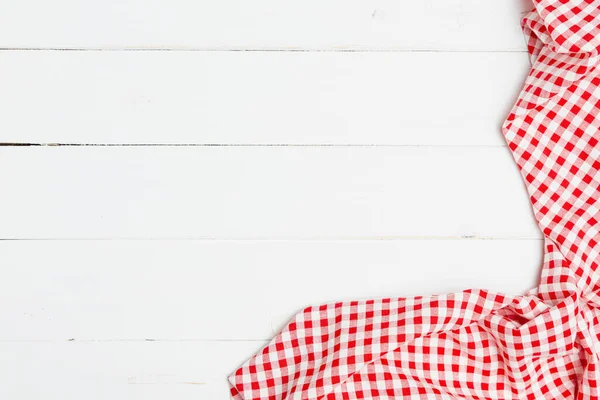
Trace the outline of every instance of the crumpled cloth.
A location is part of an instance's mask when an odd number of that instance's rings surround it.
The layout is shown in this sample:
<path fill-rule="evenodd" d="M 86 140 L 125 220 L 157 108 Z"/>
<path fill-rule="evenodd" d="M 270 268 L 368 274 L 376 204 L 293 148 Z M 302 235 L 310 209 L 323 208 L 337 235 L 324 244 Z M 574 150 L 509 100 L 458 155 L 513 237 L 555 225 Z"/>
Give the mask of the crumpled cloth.
<path fill-rule="evenodd" d="M 260 352 L 229 377 L 233 399 L 600 399 L 600 286 L 598 270 L 600 246 L 600 144 L 600 72 L 597 67 L 600 61 L 600 1 L 582 0 L 538 0 L 533 2 L 535 7 L 522 21 L 533 66 L 517 101 L 503 125 L 503 133 L 524 179 L 536 219 L 543 234 L 545 252 L 539 286 L 522 295 L 510 296 L 478 289 L 434 296 L 342 302 L 305 308 Z"/>

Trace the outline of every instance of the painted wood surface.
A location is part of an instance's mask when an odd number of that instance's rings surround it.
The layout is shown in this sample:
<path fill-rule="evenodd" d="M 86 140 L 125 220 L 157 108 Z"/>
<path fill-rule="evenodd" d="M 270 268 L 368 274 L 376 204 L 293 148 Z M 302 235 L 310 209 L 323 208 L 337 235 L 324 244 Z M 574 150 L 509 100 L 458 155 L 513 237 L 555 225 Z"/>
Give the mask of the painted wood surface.
<path fill-rule="evenodd" d="M 378 0 L 369 4 L 353 0 L 287 2 L 277 1 L 108 0 L 103 2 L 0 0 L 0 143 L 42 145 L 26 147 L 0 146 L 0 377 L 0 397 L 14 399 L 132 399 L 228 399 L 226 376 L 257 351 L 299 310 L 308 305 L 332 301 L 452 292 L 474 287 L 516 294 L 535 286 L 542 257 L 540 235 L 531 214 L 527 193 L 498 129 L 530 68 L 518 22 L 531 5 L 529 0 Z"/>
<path fill-rule="evenodd" d="M 7 239 L 114 239 L 118 238 L 225 239 L 332 239 L 427 237 L 540 238 L 521 178 L 506 147 L 443 147 L 5 147 L 0 150 L 0 179 L 3 185 L 0 237 Z"/>
<path fill-rule="evenodd" d="M 208 52 L 9 52 L 0 56 L 0 109 L 9 110 L 0 119 L 0 142 L 41 143 L 151 144 L 245 144 L 432 145 L 505 145 L 499 127 L 509 110 L 529 68 L 529 61 L 524 53 L 438 53 Z"/>
<path fill-rule="evenodd" d="M 239 366 L 249 356 L 260 349 L 264 342 L 240 341 L 185 341 L 157 342 L 144 341 L 106 342 L 80 342 L 75 340 L 55 342 L 0 342 L 0 396 L 16 400 L 45 399 L 78 400 L 82 399 L 99 400 L 111 399 L 144 400 L 189 400 L 196 399 L 217 400 L 229 398 L 226 377 L 229 372 Z"/>
<path fill-rule="evenodd" d="M 0 241 L 0 261 L 5 275 L 0 284 L 0 341 L 19 340 L 154 340 L 268 340 L 298 311 L 309 305 L 345 300 L 405 296 L 451 292 L 474 288 L 518 294 L 534 286 L 541 266 L 541 240 L 381 240 L 333 241 L 197 241 L 193 240 L 90 241 Z"/>
<path fill-rule="evenodd" d="M 374 2 L 364 2 L 356 0 L 333 0 L 325 2 L 317 0 L 290 1 L 264 0 L 250 2 L 242 0 L 205 1 L 187 0 L 112 0 L 94 3 L 71 0 L 43 1 L 4 0 L 0 3 L 3 11 L 0 17 L 0 46 L 7 48 L 137 48 L 234 49 L 375 50 L 515 50 L 524 51 L 525 47 L 519 25 L 522 13 L 532 8 L 529 0 L 378 0 Z"/>

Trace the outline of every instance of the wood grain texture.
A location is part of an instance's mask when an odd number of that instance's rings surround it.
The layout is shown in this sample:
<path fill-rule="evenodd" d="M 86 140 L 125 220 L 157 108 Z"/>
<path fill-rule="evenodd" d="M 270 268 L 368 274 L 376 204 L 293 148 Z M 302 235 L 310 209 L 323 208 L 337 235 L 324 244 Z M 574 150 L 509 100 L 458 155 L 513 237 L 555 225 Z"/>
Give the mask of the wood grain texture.
<path fill-rule="evenodd" d="M 153 238 L 292 239 L 402 237 L 469 237 L 540 238 L 521 179 L 507 149 L 498 147 L 150 147 L 6 147 L 0 150 L 0 179 L 3 185 L 2 207 L 0 211 L 0 238 L 82 239 Z"/>
<path fill-rule="evenodd" d="M 264 144 L 443 145 L 505 145 L 499 129 L 528 71 L 529 63 L 525 54 L 511 53 L 398 53 L 170 52 L 7 52 L 0 57 L 0 109 L 8 110 L 0 120 L 0 142 L 38 143 L 187 144 Z"/>
<path fill-rule="evenodd" d="M 3 267 L 3 278 L 0 283 L 0 341 L 74 340 L 266 340 L 275 335 L 296 312 L 309 305 L 344 300 L 407 296 L 454 292 L 470 288 L 483 288 L 493 291 L 518 294 L 536 285 L 542 256 L 542 240 L 399 240 L 347 241 L 110 241 L 0 241 L 0 263 Z"/>
<path fill-rule="evenodd" d="M 175 48 L 198 49 L 295 49 L 331 50 L 364 49 L 419 50 L 423 49 L 446 50 L 525 50 L 519 24 L 522 13 L 532 8 L 529 0 L 428 0 L 424 1 L 402 0 L 379 0 L 367 3 L 356 0 L 335 0 L 324 2 L 317 0 L 292 1 L 264 0 L 249 2 L 241 0 L 207 1 L 181 0 L 109 0 L 93 4 L 71 0 L 58 0 L 54 2 L 3 0 L 0 21 L 0 46 L 12 48 Z"/>
<path fill-rule="evenodd" d="M 262 342 L 87 342 L 58 342 L 14 343 L 0 342 L 0 397 L 18 400 L 27 400 L 41 398 L 55 400 L 96 400 L 117 399 L 162 400 L 166 399 L 179 400 L 217 400 L 229 398 L 226 377 L 243 362 L 262 347 Z"/>
<path fill-rule="evenodd" d="M 96 400 L 228 399 L 226 376 L 263 346 L 298 311 L 307 305 L 333 301 L 453 292 L 474 287 L 516 294 L 536 285 L 543 246 L 520 176 L 498 130 L 530 68 L 519 24 L 523 12 L 531 8 L 530 0 L 377 0 L 285 1 L 107 0 L 103 2 L 0 0 L 0 143 L 72 144 L 76 146 L 0 147 L 0 266 L 0 399 Z"/>

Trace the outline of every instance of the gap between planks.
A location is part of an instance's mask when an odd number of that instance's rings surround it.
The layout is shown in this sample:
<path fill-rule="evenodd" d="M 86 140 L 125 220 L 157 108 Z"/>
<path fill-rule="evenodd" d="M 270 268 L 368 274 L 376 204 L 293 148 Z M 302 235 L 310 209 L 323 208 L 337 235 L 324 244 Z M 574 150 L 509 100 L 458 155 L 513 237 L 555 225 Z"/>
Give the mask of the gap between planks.
<path fill-rule="evenodd" d="M 137 47 L 111 48 L 91 47 L 89 48 L 79 47 L 0 47 L 0 51 L 38 51 L 61 52 L 151 52 L 159 51 L 170 52 L 308 52 L 331 53 L 341 52 L 342 53 L 439 53 L 527 53 L 526 49 L 502 50 L 470 50 L 448 49 L 441 50 L 435 49 L 404 49 L 388 48 L 384 47 L 380 48 L 289 48 L 282 47 L 264 48 L 246 48 L 242 47 L 224 48 L 213 47 L 201 48 L 157 47 L 159 48 L 145 47 Z"/>
<path fill-rule="evenodd" d="M 207 339 L 192 339 L 188 338 L 178 339 L 163 339 L 165 338 L 157 339 L 143 338 L 137 339 L 133 338 L 123 339 L 86 339 L 80 340 L 75 338 L 61 339 L 0 339 L 0 343 L 62 343 L 66 342 L 87 343 L 132 343 L 155 342 L 173 342 L 192 343 L 196 342 L 201 343 L 226 343 L 230 342 L 243 343 L 241 342 L 250 343 L 264 343 L 269 341 L 273 338 L 244 339 L 238 338 L 231 339 L 227 338 L 219 339 L 221 338 Z"/>
<path fill-rule="evenodd" d="M 432 148 L 456 148 L 460 147 L 479 148 L 488 148 L 507 147 L 505 143 L 501 144 L 481 145 L 441 144 L 437 145 L 433 144 L 346 144 L 324 143 L 320 144 L 284 143 L 258 143 L 254 144 L 250 143 L 31 143 L 9 142 L 2 142 L 0 147 L 25 147 L 29 146 L 46 147 L 360 147 L 378 147 L 395 148 L 410 147 L 415 148 L 419 147 Z"/>
<path fill-rule="evenodd" d="M 161 241 L 165 240 L 174 241 L 196 241 L 200 242 L 204 241 L 243 242 L 263 242 L 267 241 L 278 242 L 296 241 L 307 242 L 313 241 L 318 242 L 368 241 L 408 241 L 412 240 L 433 241 L 451 241 L 455 240 L 486 241 L 542 241 L 545 239 L 538 237 L 514 236 L 488 236 L 462 235 L 460 236 L 393 236 L 341 237 L 332 236 L 320 237 L 147 237 L 128 237 L 96 238 L 92 237 L 78 238 L 0 238 L 0 241 L 108 241 Z"/>

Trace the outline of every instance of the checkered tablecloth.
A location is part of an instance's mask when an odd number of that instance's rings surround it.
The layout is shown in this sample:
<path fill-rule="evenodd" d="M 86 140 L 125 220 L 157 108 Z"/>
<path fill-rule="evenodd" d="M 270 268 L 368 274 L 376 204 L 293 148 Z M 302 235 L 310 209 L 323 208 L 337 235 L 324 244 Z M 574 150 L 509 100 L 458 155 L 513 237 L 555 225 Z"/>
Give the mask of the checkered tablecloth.
<path fill-rule="evenodd" d="M 598 275 L 600 230 L 600 70 L 600 1 L 582 0 L 536 0 L 534 9 L 522 21 L 533 66 L 515 105 L 503 125 L 503 133 L 526 184 L 536 219 L 544 236 L 545 253 L 539 286 L 518 297 L 478 290 L 433 296 L 344 302 L 308 307 L 300 313 L 258 354 L 244 364 L 229 377 L 233 399 L 547 399 L 600 399 L 600 284 Z"/>

